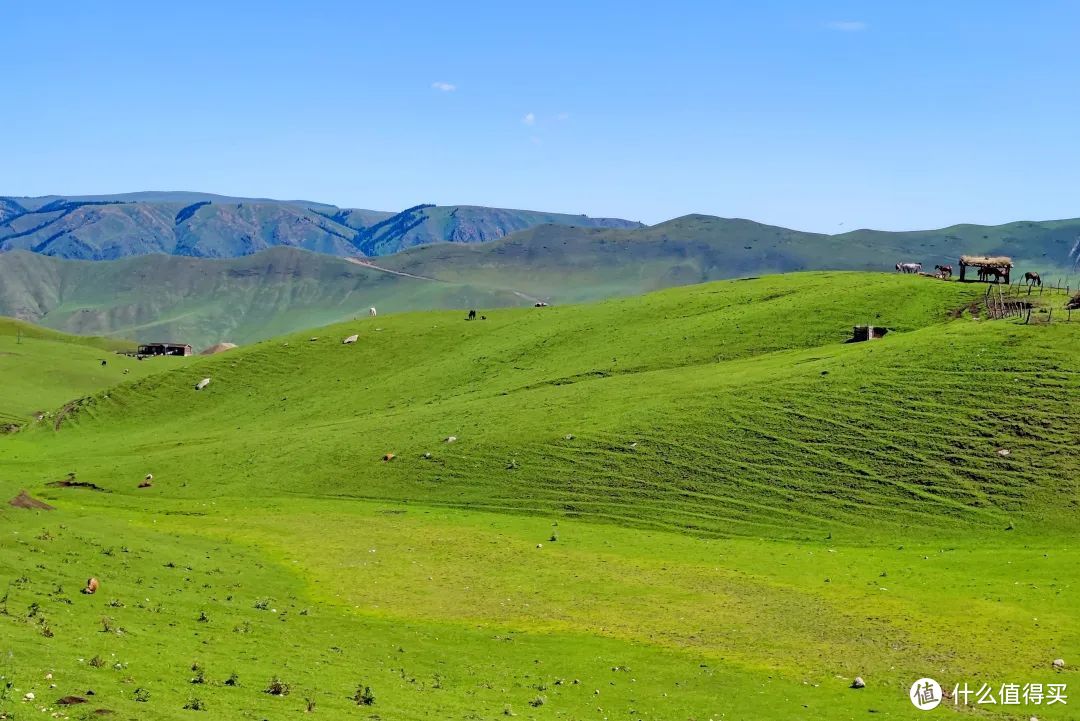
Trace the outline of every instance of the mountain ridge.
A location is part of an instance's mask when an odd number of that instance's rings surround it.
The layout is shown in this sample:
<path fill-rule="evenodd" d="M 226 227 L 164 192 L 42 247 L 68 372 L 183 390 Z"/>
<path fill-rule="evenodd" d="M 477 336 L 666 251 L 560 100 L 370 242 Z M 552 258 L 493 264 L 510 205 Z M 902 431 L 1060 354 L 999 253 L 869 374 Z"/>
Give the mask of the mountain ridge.
<path fill-rule="evenodd" d="M 324 203 L 236 197 L 185 191 L 147 191 L 115 195 L 0 197 L 0 251 L 22 250 L 69 259 L 104 260 L 157 253 L 198 257 L 240 257 L 283 244 L 337 256 L 390 254 L 415 245 L 439 242 L 482 242 L 545 223 L 610 227 L 636 227 L 640 224 L 615 218 L 600 218 L 526 210 L 421 204 L 397 213 L 355 208 L 342 208 Z"/>

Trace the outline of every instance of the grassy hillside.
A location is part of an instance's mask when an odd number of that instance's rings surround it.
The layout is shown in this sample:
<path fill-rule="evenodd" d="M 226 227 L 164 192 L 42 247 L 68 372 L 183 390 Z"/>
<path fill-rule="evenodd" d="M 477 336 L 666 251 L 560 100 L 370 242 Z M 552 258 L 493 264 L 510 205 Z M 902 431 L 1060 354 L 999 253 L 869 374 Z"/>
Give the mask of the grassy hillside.
<path fill-rule="evenodd" d="M 425 240 L 437 239 L 453 215 L 456 228 L 475 227 L 480 236 L 423 246 L 374 260 L 378 267 L 406 277 L 283 246 L 242 258 L 213 260 L 152 255 L 112 262 L 76 263 L 18 252 L 0 255 L 0 312 L 69 332 L 114 335 L 148 341 L 170 336 L 204 346 L 221 341 L 244 343 L 348 318 L 371 304 L 384 311 L 531 305 L 536 298 L 563 305 L 727 278 L 812 269 L 891 270 L 898 259 L 920 259 L 928 270 L 937 262 L 956 264 L 959 253 L 1009 253 L 1017 259 L 1016 280 L 1027 270 L 1041 272 L 1048 282 L 1077 285 L 1068 239 L 1080 229 L 1067 222 L 989 227 L 966 226 L 925 233 L 879 233 L 864 231 L 835 236 L 808 234 L 746 221 L 695 215 L 636 230 L 575 228 L 548 224 L 487 243 L 468 242 L 495 230 L 484 223 L 494 218 L 500 227 L 515 227 L 522 219 L 486 209 L 421 207 L 359 233 L 363 251 L 378 254 L 400 240 L 404 228 L 417 233 L 430 222 L 443 229 Z M 545 216 L 533 213 L 528 222 L 544 222 Z M 202 224 L 197 212 L 187 223 Z M 347 225 L 354 218 L 334 216 Z"/>
<path fill-rule="evenodd" d="M 154 255 L 109 262 L 68 261 L 22 252 L 0 254 L 0 311 L 72 333 L 109 335 L 146 341 L 173 340 L 188 342 L 199 348 L 223 341 L 244 344 L 285 332 L 353 317 L 373 306 L 384 312 L 422 308 L 521 304 L 527 301 L 507 291 L 491 290 L 458 283 L 425 281 L 376 271 L 333 257 L 278 247 L 262 254 L 236 259 L 210 260 Z"/>
<path fill-rule="evenodd" d="M 809 273 L 674 289 L 590 306 L 484 311 L 489 320 L 466 321 L 458 311 L 381 316 L 286 336 L 109 388 L 54 429 L 44 424 L 0 440 L 0 490 L 10 498 L 22 487 L 58 508 L 50 512 L 9 509 L 0 516 L 14 541 L 0 546 L 0 579 L 9 579 L 0 651 L 8 650 L 9 709 L 30 689 L 47 709 L 54 696 L 96 690 L 91 704 L 126 718 L 190 718 L 193 704 L 209 719 L 288 717 L 315 703 L 317 713 L 336 718 L 805 718 L 912 718 L 906 687 L 928 673 L 943 683 L 1068 682 L 1074 672 L 1049 667 L 1080 646 L 1076 594 L 1080 557 L 1074 547 L 1080 473 L 1074 422 L 1080 408 L 1079 325 L 977 320 L 968 310 L 981 288 L 885 274 Z M 858 321 L 892 328 L 880 342 L 843 344 Z M 102 491 L 49 487 L 71 473 Z M 1071 705 L 1035 708 L 1040 719 L 1069 719 Z M 101 578 L 102 590 L 90 597 L 75 592 L 90 574 Z M 264 693 L 275 676 L 291 686 L 287 697 Z M 990 707 L 992 718 L 1018 718 L 1015 707 Z M 203 392 L 191 387 L 202 376 L 213 380 Z M 148 471 L 155 486 L 135 488 Z M 847 688 L 857 674 L 868 688 Z"/>
<path fill-rule="evenodd" d="M 921 262 L 929 272 L 937 264 L 957 265 L 959 254 L 1011 255 L 1017 262 L 1017 279 L 1027 270 L 1041 272 L 1047 279 L 1064 279 L 1071 274 L 1076 286 L 1080 221 L 1011 224 L 1002 226 L 958 226 L 941 230 L 895 233 L 862 230 L 833 236 L 799 232 L 744 220 L 692 215 L 640 229 L 590 229 L 543 226 L 515 234 L 495 243 L 463 246 L 443 245 L 426 246 L 378 260 L 384 266 L 447 280 L 502 285 L 561 302 L 575 302 L 739 276 L 821 269 L 892 270 L 896 263 L 908 259 Z"/>
<path fill-rule="evenodd" d="M 65 403 L 98 392 L 123 380 L 133 380 L 161 370 L 165 364 L 175 365 L 176 359 L 157 359 L 139 362 L 133 358 L 117 355 L 114 351 L 133 347 L 132 343 L 110 339 L 72 336 L 0 316 L 0 377 L 3 387 L 0 397 L 0 425 L 7 431 L 11 426 L 27 424 L 35 413 L 46 413 L 45 423 L 55 420 L 54 411 Z"/>

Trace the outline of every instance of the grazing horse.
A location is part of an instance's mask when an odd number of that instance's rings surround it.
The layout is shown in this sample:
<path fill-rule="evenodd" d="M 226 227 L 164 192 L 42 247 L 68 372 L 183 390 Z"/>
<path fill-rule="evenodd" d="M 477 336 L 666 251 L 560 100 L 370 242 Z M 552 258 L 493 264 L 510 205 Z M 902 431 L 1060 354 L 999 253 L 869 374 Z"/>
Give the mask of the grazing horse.
<path fill-rule="evenodd" d="M 1004 273 L 1000 268 L 994 267 L 985 267 L 980 269 L 980 279 L 990 282 L 990 279 L 993 278 L 992 282 L 996 284 L 1004 277 Z"/>
<path fill-rule="evenodd" d="M 1026 283 L 1030 286 L 1037 286 L 1042 287 L 1042 282 L 1039 273 L 1029 271 L 1024 273 L 1024 279 Z"/>
<path fill-rule="evenodd" d="M 470 310 L 468 313 L 468 320 L 472 320 L 476 319 L 477 314 L 475 310 Z"/>
<path fill-rule="evenodd" d="M 935 269 L 939 274 L 941 278 L 946 279 L 950 279 L 953 272 L 953 269 L 951 265 L 935 265 Z"/>
<path fill-rule="evenodd" d="M 896 271 L 909 274 L 915 274 L 922 271 L 922 264 L 920 263 L 906 262 L 908 263 L 896 263 Z"/>

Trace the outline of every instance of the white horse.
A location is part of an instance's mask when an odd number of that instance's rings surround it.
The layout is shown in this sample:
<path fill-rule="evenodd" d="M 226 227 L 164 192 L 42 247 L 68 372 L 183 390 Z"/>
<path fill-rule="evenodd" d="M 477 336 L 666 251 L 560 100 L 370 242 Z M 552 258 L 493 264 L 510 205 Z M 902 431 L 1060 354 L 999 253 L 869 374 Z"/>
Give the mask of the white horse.
<path fill-rule="evenodd" d="M 895 267 L 897 272 L 900 272 L 910 274 L 916 274 L 922 272 L 922 263 L 917 263 L 910 262 L 906 263 L 897 263 Z"/>
<path fill-rule="evenodd" d="M 370 309 L 369 307 L 369 316 L 372 317 L 376 317 L 377 313 L 377 312 L 375 307 L 371 307 Z"/>

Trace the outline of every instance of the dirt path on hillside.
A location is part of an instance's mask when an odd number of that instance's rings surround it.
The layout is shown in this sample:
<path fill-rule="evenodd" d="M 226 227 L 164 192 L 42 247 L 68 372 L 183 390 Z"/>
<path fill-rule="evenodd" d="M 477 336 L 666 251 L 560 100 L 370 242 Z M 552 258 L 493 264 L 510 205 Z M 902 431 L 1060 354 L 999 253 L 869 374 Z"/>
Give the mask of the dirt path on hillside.
<path fill-rule="evenodd" d="M 408 273 L 378 266 L 366 260 L 353 257 L 346 257 L 345 260 L 351 263 L 382 272 L 416 279 L 442 283 L 447 282 L 436 278 Z"/>
<path fill-rule="evenodd" d="M 365 259 L 353 257 L 345 257 L 345 261 L 370 269 L 399 276 L 428 281 L 442 283 L 449 282 L 437 278 L 408 273 L 403 271 L 399 271 L 379 266 Z M 532 303 L 536 303 L 541 302 L 541 299 L 513 289 L 496 289 L 499 290 L 505 290 L 515 295 Z"/>

